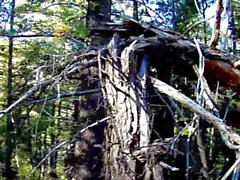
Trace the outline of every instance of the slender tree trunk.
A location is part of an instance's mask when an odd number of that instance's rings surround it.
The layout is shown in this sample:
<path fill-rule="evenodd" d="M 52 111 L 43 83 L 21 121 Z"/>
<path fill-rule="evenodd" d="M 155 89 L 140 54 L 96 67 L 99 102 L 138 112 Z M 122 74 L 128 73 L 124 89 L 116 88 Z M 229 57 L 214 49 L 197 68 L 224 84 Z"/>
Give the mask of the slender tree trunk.
<path fill-rule="evenodd" d="M 199 128 L 197 132 L 197 147 L 198 145 L 199 154 L 202 166 L 202 173 L 204 178 L 209 179 L 208 170 L 207 158 L 205 148 L 203 144 L 202 130 Z"/>
<path fill-rule="evenodd" d="M 226 0 L 224 8 L 224 20 L 227 21 L 227 24 L 225 28 L 226 28 L 221 39 L 221 51 L 222 51 L 226 52 L 228 47 L 229 33 L 228 33 L 230 29 L 231 23 L 231 11 L 229 11 L 230 6 L 231 4 L 231 0 Z"/>
<path fill-rule="evenodd" d="M 13 122 L 12 115 L 7 115 L 7 127 L 6 146 L 6 162 L 5 166 L 6 170 L 6 179 L 13 179 L 14 175 L 14 173 L 11 164 L 11 159 L 14 147 L 14 127 Z M 13 38 L 11 37 L 9 37 L 9 50 L 8 69 L 8 92 L 7 103 L 7 107 L 9 107 L 12 103 L 13 98 L 12 93 L 13 85 L 12 87 L 13 72 L 12 74 L 13 64 L 12 66 L 13 60 Z M 11 8 L 10 27 L 10 32 L 12 32 L 13 31 L 14 19 L 15 4 L 15 0 L 12 0 Z"/>
<path fill-rule="evenodd" d="M 202 1 L 202 11 L 203 17 L 205 20 L 206 16 L 206 11 L 207 7 L 206 0 L 202 0 L 201 3 Z M 204 44 L 208 43 L 207 42 L 206 27 L 206 23 L 204 20 L 203 26 L 204 40 Z"/>
<path fill-rule="evenodd" d="M 232 44 L 233 54 L 236 54 L 236 37 L 235 24 L 234 9 L 235 8 L 231 8 L 230 15 L 230 24 L 229 28 L 231 32 Z"/>
<path fill-rule="evenodd" d="M 172 22 L 173 30 L 176 31 L 176 7 L 175 0 L 172 0 L 172 5 L 171 3 L 172 9 Z"/>
<path fill-rule="evenodd" d="M 137 22 L 139 20 L 138 13 L 138 1 L 137 0 L 133 0 L 133 20 L 134 18 Z"/>
<path fill-rule="evenodd" d="M 220 37 L 220 32 L 221 18 L 222 8 L 223 10 L 222 5 L 222 0 L 217 0 L 216 5 L 217 5 L 216 8 L 217 6 L 216 12 L 216 16 L 215 25 L 213 31 L 213 36 L 212 41 L 210 45 L 210 48 L 215 50 Z"/>
<path fill-rule="evenodd" d="M 51 177 L 53 177 L 57 178 L 56 170 L 57 164 L 57 151 L 56 151 L 52 153 L 50 157 L 50 173 Z M 52 147 L 56 144 L 57 144 L 57 137 L 53 131 L 51 131 L 50 134 L 51 139 L 51 143 Z M 56 120 L 54 117 L 54 121 L 52 121 L 51 125 L 53 129 L 58 130 L 58 126 L 55 125 L 56 121 Z M 54 104 L 56 103 L 53 103 L 52 110 L 52 116 L 55 117 L 56 105 Z"/>

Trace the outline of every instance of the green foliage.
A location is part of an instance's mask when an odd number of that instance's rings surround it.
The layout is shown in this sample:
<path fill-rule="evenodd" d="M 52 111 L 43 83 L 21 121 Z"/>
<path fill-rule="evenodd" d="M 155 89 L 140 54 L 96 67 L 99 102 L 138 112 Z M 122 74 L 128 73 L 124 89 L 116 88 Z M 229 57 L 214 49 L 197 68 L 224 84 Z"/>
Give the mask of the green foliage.
<path fill-rule="evenodd" d="M 74 0 L 68 4 L 66 1 L 55 1 L 54 5 L 51 1 L 30 1 L 17 2 L 15 12 L 15 22 L 9 20 L 9 11 L 10 4 L 2 4 L 2 9 L 6 10 L 4 15 L 0 14 L 0 35 L 20 36 L 21 35 L 39 35 L 39 37 L 25 38 L 14 38 L 13 71 L 14 75 L 13 80 L 14 86 L 13 95 L 15 101 L 19 98 L 34 85 L 30 82 L 35 79 L 36 75 L 34 70 L 41 66 L 45 66 L 41 72 L 41 80 L 49 78 L 58 73 L 54 69 L 70 61 L 73 55 L 80 49 L 79 45 L 66 38 L 68 36 L 78 39 L 87 37 L 89 29 L 85 28 L 86 2 L 81 0 Z M 18 179 L 39 179 L 42 173 L 38 168 L 32 175 L 31 172 L 42 159 L 58 142 L 66 140 L 72 132 L 72 125 L 67 123 L 71 118 L 72 111 L 68 112 L 69 102 L 63 104 L 60 108 L 62 112 L 59 116 L 56 113 L 55 101 L 45 103 L 38 106 L 25 106 L 13 113 L 13 118 L 15 122 L 16 132 L 9 134 L 7 128 L 6 118 L 1 120 L 0 131 L 0 164 L 4 163 L 6 158 L 4 154 L 6 139 L 14 139 L 12 158 L 12 167 L 17 168 L 17 175 Z M 8 38 L 0 38 L 0 110 L 5 109 L 7 95 L 7 78 L 8 74 L 6 69 L 9 56 L 8 47 Z M 56 159 L 56 169 L 59 179 L 65 179 L 64 168 L 64 159 L 59 156 L 59 160 Z M 32 99 L 42 98 L 46 98 L 49 94 L 42 95 L 40 94 Z M 6 23 L 13 25 L 13 29 L 9 30 L 5 26 Z M 61 90 L 65 91 L 69 89 L 74 89 L 74 87 L 63 87 L 62 85 Z M 49 173 L 45 173 L 46 175 L 41 179 L 51 179 Z M 70 118 L 65 122 L 61 119 L 67 119 L 66 116 Z M 53 87 L 50 91 L 56 92 Z"/>
<path fill-rule="evenodd" d="M 193 24 L 198 20 L 197 17 L 197 11 L 194 4 L 194 1 L 184 1 L 180 3 L 177 11 L 180 13 L 177 13 L 176 18 L 177 30 L 180 32 L 184 32 L 189 24 Z"/>

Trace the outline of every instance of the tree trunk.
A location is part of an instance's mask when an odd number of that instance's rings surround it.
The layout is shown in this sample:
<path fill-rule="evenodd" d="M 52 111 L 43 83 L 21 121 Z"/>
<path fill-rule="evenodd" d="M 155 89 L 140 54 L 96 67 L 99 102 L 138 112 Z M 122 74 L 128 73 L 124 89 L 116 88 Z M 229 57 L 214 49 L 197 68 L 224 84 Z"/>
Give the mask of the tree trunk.
<path fill-rule="evenodd" d="M 100 25 L 103 25 L 110 20 L 111 12 L 111 0 L 88 0 L 88 4 L 87 17 L 86 23 L 87 27 L 92 28 L 92 27 L 96 27 Z"/>
<path fill-rule="evenodd" d="M 202 11 L 203 17 L 205 20 L 206 16 L 206 12 L 207 6 L 206 0 L 202 0 L 201 2 L 202 6 Z M 203 28 L 204 40 L 204 44 L 207 44 L 207 38 L 206 27 L 206 23 L 204 20 L 203 24 Z"/>
<path fill-rule="evenodd" d="M 171 12 L 172 10 L 171 14 L 172 12 L 172 17 L 171 22 L 172 20 L 171 24 L 172 22 L 172 28 L 175 32 L 176 30 L 176 7 L 175 0 L 172 0 L 172 5 L 171 3 L 172 8 Z"/>
<path fill-rule="evenodd" d="M 137 0 L 133 0 L 133 19 L 137 21 L 139 21 L 139 18 L 138 13 L 139 15 L 138 10 L 138 1 Z"/>
<path fill-rule="evenodd" d="M 13 135 L 14 128 L 12 115 L 11 114 L 7 116 L 7 126 L 6 145 L 6 159 L 5 166 L 6 176 L 5 174 L 6 179 L 13 179 L 14 175 L 14 173 L 11 164 L 11 160 L 14 147 L 14 133 Z M 13 67 L 12 62 L 13 64 L 13 38 L 11 37 L 9 37 L 9 50 L 8 69 L 8 88 L 7 107 L 9 107 L 12 103 L 12 98 L 13 100 L 12 91 L 13 87 L 12 83 L 13 79 L 13 75 L 12 71 Z M 13 30 L 14 18 L 15 4 L 15 0 L 12 0 L 11 7 L 10 27 L 10 32 L 14 31 Z"/>
<path fill-rule="evenodd" d="M 56 151 L 52 153 L 50 157 L 50 166 L 51 168 L 49 173 L 51 177 L 53 177 L 57 178 L 56 167 L 57 169 L 57 155 L 58 151 Z M 52 147 L 56 144 L 58 143 L 58 139 L 59 133 L 58 133 L 57 137 L 53 131 L 50 131 L 51 144 L 51 148 Z M 51 122 L 51 126 L 54 130 L 55 127 L 58 131 L 59 129 L 59 120 L 58 118 L 57 123 L 56 125 L 56 121 L 57 117 L 55 120 Z M 57 113 L 56 112 L 56 108 L 57 108 L 55 103 L 53 103 L 52 106 L 52 117 L 54 117 L 55 118 Z"/>
<path fill-rule="evenodd" d="M 106 153 L 106 179 L 134 179 L 143 178 L 144 174 L 144 168 L 146 153 L 147 152 L 150 139 L 150 131 L 148 109 L 147 101 L 146 80 L 148 69 L 148 57 L 144 56 L 137 62 L 135 61 L 133 49 L 137 41 L 135 41 L 121 53 L 120 44 L 120 37 L 115 33 L 112 40 L 109 44 L 109 52 L 100 52 L 104 54 L 106 59 L 107 60 L 99 59 L 99 65 L 100 77 L 104 93 L 104 95 L 108 101 L 109 109 L 108 113 L 114 116 L 116 118 L 109 124 L 108 135 L 106 147 L 110 151 Z M 140 65 L 138 70 L 137 63 Z"/>
<path fill-rule="evenodd" d="M 69 156 L 66 161 L 66 166 L 72 167 L 70 171 L 67 174 L 68 178 L 85 179 L 95 179 L 95 180 L 103 178 L 102 168 L 103 164 L 103 155 L 101 146 L 103 142 L 103 135 L 104 123 L 96 127 L 90 128 L 83 133 L 80 133 L 81 128 L 92 124 L 104 117 L 104 108 L 100 105 L 101 97 L 101 93 L 96 94 L 92 94 L 74 101 L 74 123 L 73 134 L 79 133 L 74 149 L 74 153 L 69 154 Z M 93 29 L 99 26 L 104 26 L 104 24 L 110 20 L 111 10 L 111 0 L 88 0 L 88 7 L 86 21 L 86 27 Z M 99 86 L 99 81 L 97 77 L 98 73 L 98 69 L 95 67 L 90 67 L 85 70 L 88 77 L 83 79 L 80 86 L 90 90 Z M 90 34 L 90 38 L 94 45 L 98 45 L 103 44 L 107 41 L 105 38 L 95 34 Z"/>
<path fill-rule="evenodd" d="M 231 33 L 230 33 L 232 40 L 231 38 L 232 42 L 232 48 L 233 54 L 236 54 L 236 37 L 235 24 L 234 9 L 235 8 L 231 7 L 230 18 L 230 26 L 229 28 Z"/>
<path fill-rule="evenodd" d="M 217 9 L 216 10 L 216 18 L 215 25 L 213 31 L 213 38 L 211 43 L 210 46 L 211 49 L 215 50 L 220 37 L 220 29 L 221 21 L 222 5 L 222 0 L 217 0 L 216 5 Z"/>

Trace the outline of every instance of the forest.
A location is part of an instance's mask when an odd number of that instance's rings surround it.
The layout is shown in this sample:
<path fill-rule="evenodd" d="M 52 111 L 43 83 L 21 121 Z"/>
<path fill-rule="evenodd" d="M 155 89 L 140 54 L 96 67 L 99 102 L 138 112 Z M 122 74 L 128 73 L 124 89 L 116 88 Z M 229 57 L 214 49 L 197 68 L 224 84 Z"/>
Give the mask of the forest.
<path fill-rule="evenodd" d="M 196 180 L 240 179 L 240 44 L 240 0 L 69 0 L 0 0 L 0 179 L 13 180 L 47 180 L 51 179 L 70 180 L 173 180 L 177 179 Z"/>

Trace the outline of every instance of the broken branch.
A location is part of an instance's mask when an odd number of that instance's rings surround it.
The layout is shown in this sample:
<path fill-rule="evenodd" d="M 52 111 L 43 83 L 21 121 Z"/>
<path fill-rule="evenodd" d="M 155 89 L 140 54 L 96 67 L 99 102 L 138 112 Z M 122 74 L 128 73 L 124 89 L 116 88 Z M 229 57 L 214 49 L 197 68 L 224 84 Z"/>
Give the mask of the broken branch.
<path fill-rule="evenodd" d="M 151 77 L 150 79 L 154 87 L 162 93 L 163 93 L 171 97 L 180 103 L 186 108 L 187 108 L 212 124 L 219 129 L 221 133 L 226 135 L 226 136 L 234 141 L 237 145 L 234 144 L 229 141 L 226 143 L 231 143 L 231 146 L 229 146 L 233 149 L 239 149 L 240 147 L 240 136 L 234 132 L 230 130 L 230 128 L 225 124 L 224 124 L 223 120 L 213 115 L 213 114 L 206 110 L 198 104 L 174 88 L 163 82 L 155 78 Z"/>

